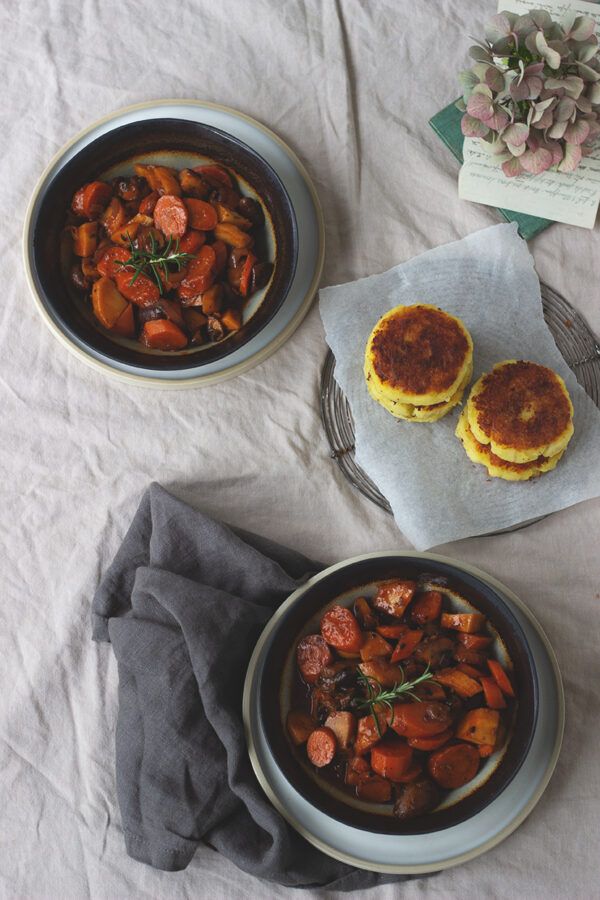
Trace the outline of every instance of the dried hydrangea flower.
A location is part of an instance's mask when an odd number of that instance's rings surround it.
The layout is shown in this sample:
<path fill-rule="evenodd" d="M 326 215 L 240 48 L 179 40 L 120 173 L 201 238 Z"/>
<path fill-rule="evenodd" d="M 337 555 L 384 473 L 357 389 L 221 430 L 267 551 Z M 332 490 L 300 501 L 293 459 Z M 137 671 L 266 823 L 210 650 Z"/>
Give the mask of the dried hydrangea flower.
<path fill-rule="evenodd" d="M 474 61 L 471 68 L 459 73 L 464 97 L 458 104 L 463 113 L 461 125 L 463 135 L 482 139 L 491 151 L 500 157 L 504 173 L 510 178 L 523 173 L 538 174 L 554 166 L 561 172 L 573 172 L 592 149 L 594 140 L 600 133 L 600 54 L 594 19 L 568 11 L 559 23 L 543 10 L 534 10 L 525 15 L 502 12 L 493 17 L 485 27 L 485 40 L 469 48 L 469 54 Z"/>

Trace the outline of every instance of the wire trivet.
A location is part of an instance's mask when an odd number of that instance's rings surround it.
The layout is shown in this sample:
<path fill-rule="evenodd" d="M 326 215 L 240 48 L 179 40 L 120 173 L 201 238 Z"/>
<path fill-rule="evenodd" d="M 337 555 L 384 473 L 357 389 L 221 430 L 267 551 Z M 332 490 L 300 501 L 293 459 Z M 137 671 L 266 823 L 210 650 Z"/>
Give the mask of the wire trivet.
<path fill-rule="evenodd" d="M 580 384 L 595 403 L 600 408 L 600 344 L 579 312 L 563 297 L 547 285 L 541 283 L 541 292 L 544 317 L 559 350 Z M 331 456 L 337 463 L 344 476 L 367 498 L 388 512 L 392 512 L 390 505 L 374 483 L 355 461 L 355 437 L 354 424 L 349 404 L 344 394 L 335 380 L 335 358 L 329 350 L 323 367 L 321 381 L 321 415 L 331 450 Z M 507 530 L 515 530 L 523 525 Z"/>

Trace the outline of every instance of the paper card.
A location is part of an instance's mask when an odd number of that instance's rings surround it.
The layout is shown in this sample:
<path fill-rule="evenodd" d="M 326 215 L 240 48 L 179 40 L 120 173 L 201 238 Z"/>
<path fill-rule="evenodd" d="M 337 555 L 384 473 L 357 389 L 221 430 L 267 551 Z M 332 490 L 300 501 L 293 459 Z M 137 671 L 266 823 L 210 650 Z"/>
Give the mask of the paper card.
<path fill-rule="evenodd" d="M 507 179 L 494 156 L 490 155 L 485 144 L 474 138 L 465 138 L 463 150 L 464 162 L 459 175 L 459 198 L 504 208 L 590 229 L 594 227 L 600 196 L 600 138 L 596 142 L 592 155 L 585 158 L 574 174 L 548 171 L 536 176 L 526 174 Z M 533 9 L 545 9 L 556 19 L 570 10 L 591 16 L 600 25 L 600 8 L 597 4 L 578 0 L 563 2 L 555 0 L 500 0 L 498 9 L 523 14 Z"/>

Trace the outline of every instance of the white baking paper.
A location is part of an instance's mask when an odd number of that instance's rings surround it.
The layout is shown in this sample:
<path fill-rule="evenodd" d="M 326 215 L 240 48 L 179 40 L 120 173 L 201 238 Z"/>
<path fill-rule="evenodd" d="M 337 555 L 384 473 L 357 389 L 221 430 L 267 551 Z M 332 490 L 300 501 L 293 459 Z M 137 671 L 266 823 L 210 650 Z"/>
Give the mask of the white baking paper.
<path fill-rule="evenodd" d="M 320 309 L 328 343 L 336 358 L 335 377 L 350 402 L 356 428 L 356 459 L 390 502 L 399 528 L 418 550 L 470 536 L 502 529 L 600 495 L 600 413 L 567 367 L 543 319 L 539 282 L 526 243 L 518 235 L 516 223 L 493 226 L 453 243 L 438 247 L 383 273 L 320 291 Z M 563 377 L 573 400 L 575 433 L 556 469 L 528 482 L 512 483 L 488 477 L 485 467 L 471 463 L 454 433 L 460 406 L 437 423 L 416 423 L 397 420 L 369 396 L 363 373 L 364 350 L 369 334 L 380 317 L 393 306 L 420 302 L 434 304 L 462 319 L 474 338 L 474 381 L 497 362 L 506 359 L 527 359 L 549 366 Z"/>

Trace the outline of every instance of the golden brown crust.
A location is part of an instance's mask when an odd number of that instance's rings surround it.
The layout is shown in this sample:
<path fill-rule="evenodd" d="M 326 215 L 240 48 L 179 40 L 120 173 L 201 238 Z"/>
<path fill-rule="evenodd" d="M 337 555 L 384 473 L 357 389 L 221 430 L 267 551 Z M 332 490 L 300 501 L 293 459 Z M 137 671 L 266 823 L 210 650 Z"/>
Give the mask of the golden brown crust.
<path fill-rule="evenodd" d="M 382 321 L 375 334 L 371 345 L 373 369 L 382 383 L 408 394 L 436 394 L 447 390 L 453 386 L 470 351 L 468 340 L 459 323 L 440 310 L 416 305 L 405 309 L 396 316 L 392 316 Z"/>
<path fill-rule="evenodd" d="M 549 368 L 530 362 L 518 361 L 512 364 L 498 367 L 483 377 L 480 387 L 471 401 L 476 411 L 477 424 L 493 444 L 509 446 L 515 450 L 525 450 L 550 444 L 560 435 L 568 429 L 571 418 L 571 408 L 569 400 L 554 373 Z M 499 463 L 503 462 L 497 457 Z"/>

